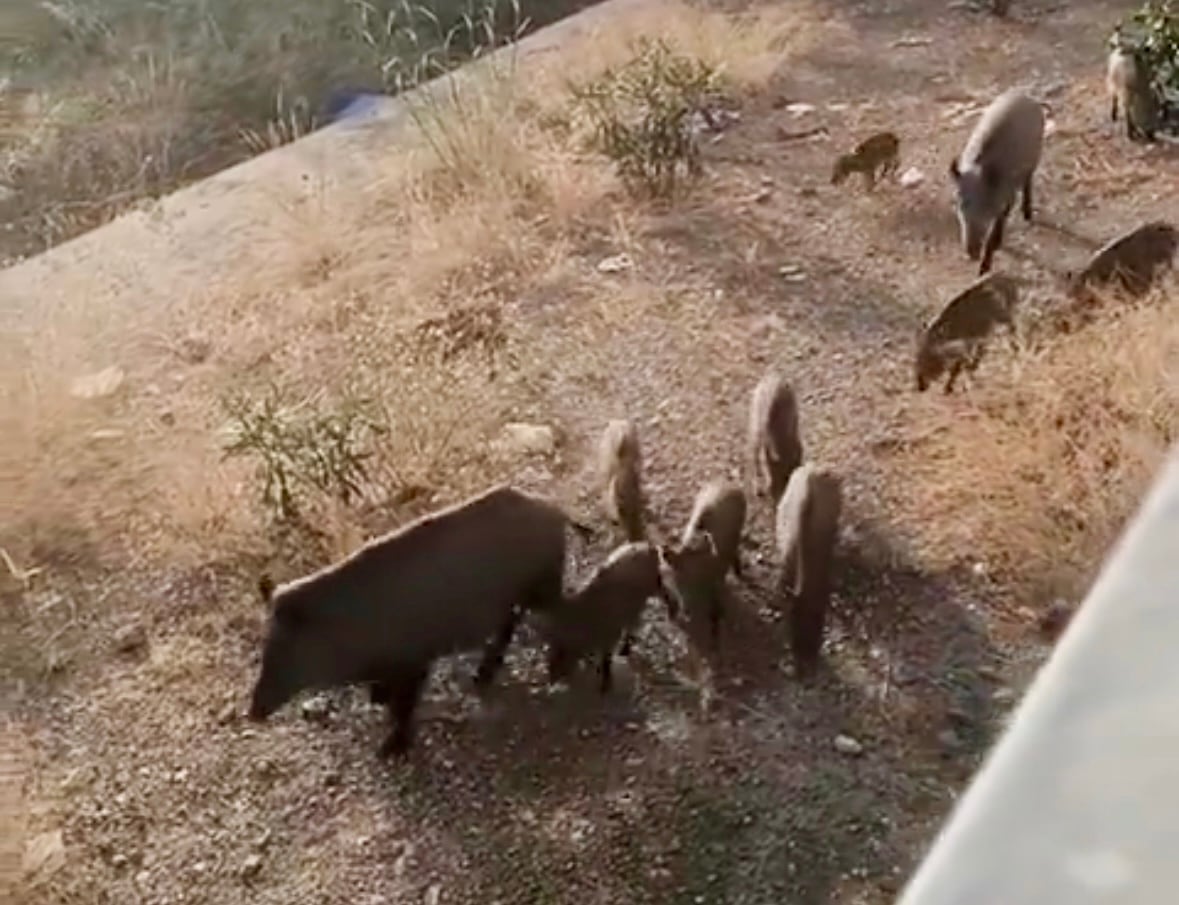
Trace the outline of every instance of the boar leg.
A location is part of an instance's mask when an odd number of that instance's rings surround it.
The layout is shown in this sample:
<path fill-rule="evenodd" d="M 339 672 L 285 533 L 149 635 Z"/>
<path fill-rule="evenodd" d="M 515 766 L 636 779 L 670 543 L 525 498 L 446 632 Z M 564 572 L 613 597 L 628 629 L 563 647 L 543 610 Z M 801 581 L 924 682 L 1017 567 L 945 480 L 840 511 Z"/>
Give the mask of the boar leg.
<path fill-rule="evenodd" d="M 483 655 L 474 677 L 475 688 L 480 691 L 486 690 L 491 684 L 503 664 L 507 650 L 523 613 L 519 608 L 513 607 L 504 623 L 485 647 Z"/>
<path fill-rule="evenodd" d="M 612 665 L 613 653 L 611 649 L 607 648 L 601 655 L 599 667 L 600 675 L 600 692 L 604 695 L 610 693 L 613 687 L 612 672 Z"/>
<path fill-rule="evenodd" d="M 1006 204 L 992 223 L 987 235 L 985 243 L 979 270 L 980 275 L 986 274 L 992 267 L 994 252 L 1002 246 L 1005 223 L 1010 211 L 1013 199 L 1010 199 Z"/>
<path fill-rule="evenodd" d="M 1032 219 L 1032 190 L 1033 174 L 1029 174 L 1024 184 L 1022 191 L 1022 214 L 1025 221 L 1029 223 Z"/>
<path fill-rule="evenodd" d="M 719 652 L 720 642 L 720 626 L 722 614 L 722 604 L 720 588 L 716 588 L 710 596 L 709 605 L 709 622 L 711 643 L 714 654 Z"/>
<path fill-rule="evenodd" d="M 961 358 L 956 358 L 950 368 L 948 378 L 944 386 L 943 394 L 948 394 L 952 393 L 955 381 L 964 367 L 963 362 Z"/>
<path fill-rule="evenodd" d="M 390 684 L 386 681 L 381 680 L 368 683 L 369 697 L 370 703 L 377 705 L 385 705 L 389 703 L 392 695 L 392 690 Z"/>
<path fill-rule="evenodd" d="M 1111 121 L 1116 122 L 1118 117 L 1118 97 L 1116 93 L 1112 93 L 1111 96 L 1111 110 L 1110 115 Z"/>
<path fill-rule="evenodd" d="M 825 607 L 820 595 L 812 588 L 807 588 L 804 593 L 796 598 L 790 614 L 790 642 L 795 663 L 796 675 L 802 680 L 813 674 L 822 645 L 824 625 Z"/>
<path fill-rule="evenodd" d="M 413 745 L 415 730 L 414 715 L 431 668 L 431 662 L 423 664 L 407 664 L 396 667 L 381 684 L 389 691 L 387 706 L 392 728 L 377 752 L 381 758 L 404 757 Z"/>

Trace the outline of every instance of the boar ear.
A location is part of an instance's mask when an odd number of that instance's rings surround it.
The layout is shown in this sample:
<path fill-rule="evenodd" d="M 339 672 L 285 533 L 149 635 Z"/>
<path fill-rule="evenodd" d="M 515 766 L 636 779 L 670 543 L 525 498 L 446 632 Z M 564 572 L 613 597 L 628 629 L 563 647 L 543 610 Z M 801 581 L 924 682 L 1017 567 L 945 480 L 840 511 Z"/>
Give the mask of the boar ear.
<path fill-rule="evenodd" d="M 276 585 L 272 577 L 268 572 L 264 572 L 259 577 L 257 583 L 258 590 L 263 603 L 269 606 L 272 602 Z"/>

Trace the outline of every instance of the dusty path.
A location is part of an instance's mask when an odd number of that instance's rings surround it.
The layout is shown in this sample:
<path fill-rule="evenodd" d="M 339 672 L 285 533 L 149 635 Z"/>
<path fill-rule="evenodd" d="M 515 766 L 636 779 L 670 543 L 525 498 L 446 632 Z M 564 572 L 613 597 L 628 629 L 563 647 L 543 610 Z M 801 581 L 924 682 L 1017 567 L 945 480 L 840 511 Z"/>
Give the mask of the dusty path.
<path fill-rule="evenodd" d="M 590 223 L 567 266 L 537 281 L 511 304 L 516 339 L 561 366 L 529 386 L 518 413 L 558 425 L 571 440 L 560 482 L 584 484 L 583 466 L 602 423 L 625 412 L 639 421 L 647 453 L 650 490 L 666 530 L 681 524 L 700 481 L 737 470 L 748 393 L 766 366 L 785 368 L 800 393 L 806 457 L 832 464 L 849 479 L 848 536 L 829 673 L 818 687 L 802 690 L 786 673 L 782 631 L 766 607 L 769 566 L 755 568 L 751 587 L 736 586 L 715 712 L 702 721 L 693 694 L 671 681 L 664 627 L 653 618 L 638 646 L 635 695 L 602 707 L 580 692 L 543 691 L 535 658 L 518 644 L 493 709 L 482 715 L 455 691 L 445 669 L 435 683 L 414 766 L 400 771 L 374 761 L 381 717 L 350 694 L 336 695 L 326 715 L 302 720 L 296 709 L 262 728 L 245 727 L 230 713 L 254 667 L 256 628 L 242 624 L 227 638 L 204 602 L 242 594 L 242 577 L 209 569 L 162 585 L 159 575 L 136 577 L 113 593 L 112 606 L 133 609 L 136 595 L 168 596 L 175 622 L 156 631 L 147 660 L 110 659 L 27 704 L 25 725 L 35 725 L 43 797 L 66 788 L 69 862 L 54 882 L 55 900 L 101 902 L 404 902 L 713 902 L 882 903 L 890 900 L 990 740 L 999 711 L 1042 653 L 1001 588 L 919 568 L 913 526 L 889 518 L 888 504 L 905 486 L 887 456 L 887 442 L 917 428 L 921 406 L 960 403 L 910 393 L 910 342 L 921 317 L 973 276 L 961 253 L 944 173 L 975 117 L 947 118 L 956 102 L 982 102 L 1017 80 L 1050 92 L 1055 124 L 1038 189 L 1037 216 L 1076 233 L 1013 219 L 996 265 L 1045 281 L 1138 216 L 1174 211 L 1175 197 L 1158 195 L 1161 178 L 1100 199 L 1090 187 L 1092 168 L 1128 154 L 1171 167 L 1166 149 L 1128 149 L 1104 122 L 1098 44 L 1123 4 L 1017 4 L 1007 24 L 924 0 L 847 9 L 855 43 L 830 43 L 783 75 L 774 92 L 745 106 L 741 122 L 710 148 L 709 178 L 692 197 L 626 235 Z M 902 135 L 902 163 L 926 174 L 918 187 L 884 186 L 868 197 L 853 179 L 839 191 L 827 185 L 832 157 L 870 132 L 888 127 Z M 609 343 L 592 344 L 586 322 L 595 300 L 572 275 L 621 250 L 631 255 L 635 305 L 614 323 Z M 826 138 L 783 142 L 778 132 L 826 125 Z M 767 551 L 765 505 L 754 507 L 754 538 Z M 835 752 L 839 733 L 863 744 L 860 757 Z"/>

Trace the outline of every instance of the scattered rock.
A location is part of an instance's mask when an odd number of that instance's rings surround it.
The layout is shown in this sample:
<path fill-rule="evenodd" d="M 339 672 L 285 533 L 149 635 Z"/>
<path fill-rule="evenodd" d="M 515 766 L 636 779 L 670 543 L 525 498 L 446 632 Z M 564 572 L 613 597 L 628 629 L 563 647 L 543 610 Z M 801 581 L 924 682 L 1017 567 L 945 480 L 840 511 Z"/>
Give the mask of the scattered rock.
<path fill-rule="evenodd" d="M 317 723 L 325 723 L 329 718 L 331 707 L 330 700 L 324 695 L 315 695 L 302 702 L 300 710 L 304 719 Z"/>
<path fill-rule="evenodd" d="M 494 449 L 501 454 L 508 456 L 537 455 L 551 455 L 556 450 L 556 434 L 551 426 L 522 423 L 508 423 L 503 428 L 500 435 L 493 443 Z"/>
<path fill-rule="evenodd" d="M 240 872 L 243 879 L 249 879 L 255 876 L 260 872 L 262 865 L 262 860 L 261 856 L 255 853 L 247 856 L 242 863 Z"/>
<path fill-rule="evenodd" d="M 962 747 L 962 741 L 958 733 L 951 729 L 946 729 L 938 733 L 937 737 L 939 742 L 945 749 L 956 750 Z"/>
<path fill-rule="evenodd" d="M 114 648 L 118 653 L 127 654 L 140 650 L 147 644 L 146 630 L 142 623 L 134 622 L 123 626 L 116 630 L 113 637 Z"/>
<path fill-rule="evenodd" d="M 932 39 L 927 37 L 914 36 L 897 39 L 892 42 L 892 47 L 897 48 L 923 47 L 932 45 Z"/>
<path fill-rule="evenodd" d="M 916 167 L 910 166 L 901 174 L 898 181 L 901 186 L 907 188 L 915 187 L 924 181 L 925 175 L 921 170 Z"/>
<path fill-rule="evenodd" d="M 111 859 L 111 864 L 114 868 L 119 869 L 123 868 L 128 864 L 128 860 L 127 856 L 121 853 L 115 853 Z"/>
<path fill-rule="evenodd" d="M 783 279 L 789 282 L 802 282 L 806 280 L 806 276 L 801 266 L 797 264 L 786 264 L 779 267 L 778 272 Z"/>
<path fill-rule="evenodd" d="M 66 854 L 63 836 L 61 829 L 54 829 L 40 834 L 30 839 L 26 845 L 22 860 L 22 872 L 30 885 L 43 883 L 66 865 Z"/>
<path fill-rule="evenodd" d="M 772 196 L 772 188 L 768 186 L 763 186 L 753 197 L 753 202 L 759 204 L 763 204 L 769 201 Z"/>
<path fill-rule="evenodd" d="M 1045 137 L 1049 137 L 1053 135 L 1057 132 L 1058 128 L 1056 121 L 1052 118 L 1047 118 L 1044 125 L 1044 133 Z"/>
<path fill-rule="evenodd" d="M 794 116 L 800 116 L 812 112 L 816 109 L 814 105 L 803 102 L 796 102 L 785 105 L 785 110 Z"/>
<path fill-rule="evenodd" d="M 848 756 L 858 756 L 863 753 L 864 747 L 861 742 L 850 736 L 841 734 L 834 739 L 834 748 L 839 753 Z"/>
<path fill-rule="evenodd" d="M 1002 687 L 995 690 L 992 694 L 991 698 L 993 703 L 998 704 L 1008 704 L 1013 702 L 1016 698 L 1016 693 L 1012 688 Z"/>
<path fill-rule="evenodd" d="M 597 270 L 602 273 L 617 273 L 634 268 L 634 262 L 626 252 L 601 260 L 597 266 Z"/>
<path fill-rule="evenodd" d="M 434 883 L 428 888 L 423 898 L 423 905 L 437 905 L 440 900 L 442 888 L 441 884 Z"/>
<path fill-rule="evenodd" d="M 116 392 L 124 381 L 125 376 L 123 370 L 117 366 L 113 365 L 102 370 L 75 379 L 71 386 L 70 394 L 77 398 L 88 399 L 99 398 L 109 396 Z"/>
<path fill-rule="evenodd" d="M 223 705 L 216 715 L 216 722 L 220 725 L 227 725 L 235 720 L 237 716 L 237 707 L 235 702 L 231 701 Z"/>

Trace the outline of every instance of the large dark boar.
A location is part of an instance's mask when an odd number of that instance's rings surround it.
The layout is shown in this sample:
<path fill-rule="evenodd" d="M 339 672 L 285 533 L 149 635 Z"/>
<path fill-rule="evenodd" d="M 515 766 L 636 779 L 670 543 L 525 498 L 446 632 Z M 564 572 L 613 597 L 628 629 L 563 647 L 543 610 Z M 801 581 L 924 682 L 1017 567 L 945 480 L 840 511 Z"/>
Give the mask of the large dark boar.
<path fill-rule="evenodd" d="M 583 657 L 593 654 L 599 657 L 601 692 L 606 693 L 612 688 L 612 660 L 615 648 L 624 656 L 629 654 L 631 641 L 648 600 L 658 597 L 664 600 L 672 619 L 679 614 L 679 602 L 674 589 L 662 580 L 665 567 L 660 549 L 648 542 L 628 542 L 616 548 L 594 572 L 580 589 L 563 601 L 561 606 L 538 615 L 538 625 L 549 643 L 548 667 L 550 683 L 563 680 Z"/>
<path fill-rule="evenodd" d="M 1116 287 L 1134 298 L 1145 294 L 1161 274 L 1171 267 L 1179 244 L 1179 232 L 1174 225 L 1165 221 L 1153 221 L 1138 226 L 1116 237 L 1096 252 L 1085 267 L 1078 274 L 1067 276 L 1070 295 L 1081 304 L 1093 304 L 1096 299 L 1093 290 L 1103 287 Z"/>
<path fill-rule="evenodd" d="M 608 422 L 603 432 L 599 447 L 599 468 L 605 491 L 605 506 L 611 520 L 620 525 L 627 540 L 633 542 L 644 540 L 646 536 L 644 513 L 645 506 L 642 485 L 642 457 L 637 428 L 633 422 L 625 419 L 616 419 Z"/>
<path fill-rule="evenodd" d="M 740 487 L 721 481 L 712 481 L 703 486 L 697 496 L 692 514 L 677 546 L 664 550 L 665 560 L 689 619 L 694 622 L 706 617 L 714 650 L 719 646 L 719 629 L 723 611 L 723 584 L 728 571 L 741 578 L 740 545 L 747 514 L 747 500 Z"/>
<path fill-rule="evenodd" d="M 747 457 L 754 475 L 754 490 L 758 493 L 768 493 L 775 507 L 783 492 L 791 473 L 802 462 L 803 450 L 799 434 L 798 408 L 795 394 L 783 375 L 772 372 L 764 375 L 753 391 L 750 408 Z"/>
<path fill-rule="evenodd" d="M 803 678 L 812 674 L 821 652 L 832 581 L 832 568 L 842 505 L 842 489 L 838 477 L 827 469 L 807 463 L 794 472 L 777 510 L 776 527 L 776 543 L 780 567 L 778 583 L 782 598 L 789 598 L 789 620 L 792 650 L 798 675 Z"/>
<path fill-rule="evenodd" d="M 919 337 L 915 363 L 915 380 L 917 392 L 924 392 L 932 382 L 948 371 L 944 392 L 952 393 L 954 383 L 963 369 L 973 372 L 979 366 L 989 336 L 996 326 L 1004 325 L 1008 328 L 1013 346 L 1019 341 L 1014 314 L 1018 299 L 1018 282 L 1005 273 L 993 272 L 980 278 L 950 300 L 944 307 L 922 330 Z"/>
<path fill-rule="evenodd" d="M 1044 112 L 1040 104 L 1017 89 L 1011 89 L 998 96 L 983 113 L 960 155 L 951 162 L 949 172 L 955 185 L 962 244 L 970 260 L 981 259 L 979 273 L 984 275 L 991 267 L 994 253 L 1002 244 L 1004 227 L 1017 193 L 1022 190 L 1022 215 L 1027 222 L 1032 219 L 1032 188 L 1033 176 L 1041 157 L 1045 122 Z"/>
<path fill-rule="evenodd" d="M 589 532 L 550 502 L 502 484 L 454 506 L 423 517 L 362 547 L 343 561 L 276 589 L 266 577 L 258 584 L 273 606 L 259 676 L 253 690 L 249 718 L 263 721 L 301 691 L 355 683 L 369 683 L 373 699 L 387 704 L 392 727 L 379 752 L 382 757 L 407 753 L 413 742 L 413 715 L 435 658 L 483 646 L 484 652 L 473 681 L 479 690 L 491 685 L 524 609 L 545 610 L 559 603 L 563 593 L 567 525 Z"/>

